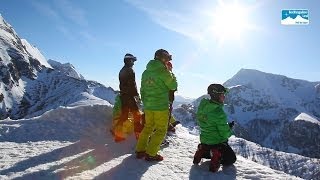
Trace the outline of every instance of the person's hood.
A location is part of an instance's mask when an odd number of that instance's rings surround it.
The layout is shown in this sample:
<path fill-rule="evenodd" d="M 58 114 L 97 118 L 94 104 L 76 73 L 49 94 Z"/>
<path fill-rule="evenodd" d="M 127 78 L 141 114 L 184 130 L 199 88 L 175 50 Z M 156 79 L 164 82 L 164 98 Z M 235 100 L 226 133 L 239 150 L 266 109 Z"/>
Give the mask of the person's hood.
<path fill-rule="evenodd" d="M 155 70 L 164 68 L 164 65 L 161 61 L 157 60 L 150 60 L 146 67 L 147 70 L 150 71 L 155 71 Z"/>

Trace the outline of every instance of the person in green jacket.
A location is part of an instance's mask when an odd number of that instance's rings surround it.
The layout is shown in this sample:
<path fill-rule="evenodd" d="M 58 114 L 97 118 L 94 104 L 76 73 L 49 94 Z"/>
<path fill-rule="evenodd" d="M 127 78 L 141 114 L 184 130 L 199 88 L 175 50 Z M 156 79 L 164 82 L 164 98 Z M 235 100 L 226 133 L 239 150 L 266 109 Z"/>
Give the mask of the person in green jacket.
<path fill-rule="evenodd" d="M 230 123 L 227 122 L 227 116 L 223 109 L 223 104 L 225 99 L 225 95 L 229 90 L 220 84 L 211 84 L 207 89 L 210 99 L 205 98 L 201 100 L 196 116 L 197 117 L 197 121 L 200 127 L 200 143 L 194 157 L 193 163 L 198 164 L 201 160 L 203 158 L 211 159 L 209 170 L 213 172 L 217 172 L 221 164 L 224 166 L 228 166 L 233 164 L 236 160 L 236 156 L 233 150 L 228 144 L 228 139 L 232 134 L 231 130 L 234 124 L 234 121 Z"/>
<path fill-rule="evenodd" d="M 177 89 L 177 82 L 175 76 L 167 70 L 166 63 L 172 59 L 170 54 L 165 49 L 158 49 L 155 54 L 154 60 L 151 59 L 142 75 L 140 94 L 141 94 L 141 99 L 143 103 L 145 115 L 145 122 L 144 127 L 139 137 L 136 147 L 136 157 L 139 159 L 145 158 L 146 161 L 162 161 L 163 157 L 157 153 L 160 149 L 160 146 L 166 134 L 168 126 L 169 114 L 169 100 L 168 91 Z"/>

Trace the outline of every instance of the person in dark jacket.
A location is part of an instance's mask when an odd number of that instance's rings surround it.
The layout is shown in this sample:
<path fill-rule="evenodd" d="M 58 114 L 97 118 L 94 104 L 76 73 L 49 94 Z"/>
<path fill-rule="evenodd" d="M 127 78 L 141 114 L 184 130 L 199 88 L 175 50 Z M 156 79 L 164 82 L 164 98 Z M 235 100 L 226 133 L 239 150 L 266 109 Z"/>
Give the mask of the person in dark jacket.
<path fill-rule="evenodd" d="M 118 125 L 122 125 L 128 118 L 130 112 L 132 113 L 134 120 L 135 128 L 135 132 L 137 132 L 137 127 L 140 127 L 141 119 L 139 109 L 137 103 L 140 103 L 140 100 L 139 95 L 137 89 L 135 78 L 135 73 L 133 69 L 134 62 L 138 59 L 137 58 L 131 54 L 127 53 L 124 58 L 124 67 L 120 70 L 119 75 L 120 87 L 119 85 L 120 90 L 121 108 L 121 114 L 120 119 Z M 138 134 L 136 133 L 136 138 L 138 138 Z"/>
<path fill-rule="evenodd" d="M 213 172 L 217 172 L 221 164 L 224 166 L 229 166 L 236 162 L 236 156 L 233 150 L 228 144 L 228 139 L 232 134 L 231 130 L 234 124 L 234 121 L 230 123 L 227 122 L 227 116 L 223 109 L 223 105 L 225 97 L 225 95 L 229 90 L 220 84 L 211 84 L 207 89 L 210 99 L 205 98 L 201 100 L 196 116 L 200 129 L 200 140 L 201 144 L 198 145 L 198 148 L 194 156 L 193 164 L 198 164 L 201 160 L 203 158 L 211 159 L 209 170 Z"/>

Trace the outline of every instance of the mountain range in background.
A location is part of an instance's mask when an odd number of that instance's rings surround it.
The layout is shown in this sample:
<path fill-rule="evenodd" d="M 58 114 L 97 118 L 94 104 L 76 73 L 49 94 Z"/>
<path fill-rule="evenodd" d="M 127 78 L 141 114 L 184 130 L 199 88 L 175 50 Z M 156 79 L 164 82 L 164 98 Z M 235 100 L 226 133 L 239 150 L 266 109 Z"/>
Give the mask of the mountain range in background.
<path fill-rule="evenodd" d="M 260 71 L 247 69 L 242 69 L 233 77 L 223 84 L 230 89 L 230 93 L 227 95 L 225 109 L 230 120 L 236 120 L 235 133 L 238 136 L 257 143 L 263 146 L 286 152 L 295 153 L 310 157 L 320 158 L 320 120 L 320 82 L 311 82 L 289 78 L 285 76 L 266 73 Z M 196 110 L 202 98 L 209 98 L 205 95 L 188 105 L 184 105 L 174 111 L 176 116 L 183 120 L 186 125 L 190 127 L 196 126 L 195 121 L 195 116 Z"/>
<path fill-rule="evenodd" d="M 4 96 L 4 100 L 0 104 L 0 119 L 10 118 L 15 119 L 38 116 L 49 110 L 54 109 L 60 106 L 75 106 L 81 104 L 86 101 L 110 103 L 113 104 L 116 94 L 112 88 L 108 88 L 97 82 L 85 80 L 81 74 L 80 75 L 70 63 L 62 64 L 53 60 L 47 61 L 38 49 L 28 43 L 28 41 L 19 37 L 11 26 L 0 15 L 0 91 Z"/>

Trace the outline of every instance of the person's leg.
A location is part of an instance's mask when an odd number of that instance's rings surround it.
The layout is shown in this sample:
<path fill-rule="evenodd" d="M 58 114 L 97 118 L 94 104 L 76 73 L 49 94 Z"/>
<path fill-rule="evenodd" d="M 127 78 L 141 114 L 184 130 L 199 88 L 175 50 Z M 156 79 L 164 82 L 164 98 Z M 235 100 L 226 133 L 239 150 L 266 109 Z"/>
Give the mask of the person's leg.
<path fill-rule="evenodd" d="M 139 111 L 133 111 L 135 112 L 131 112 L 133 113 L 134 123 L 134 131 L 136 139 L 138 139 L 142 131 L 144 126 L 143 127 L 142 121 L 142 117 Z"/>
<path fill-rule="evenodd" d="M 213 172 L 217 172 L 219 170 L 220 166 L 222 153 L 221 152 L 218 148 L 212 148 L 210 151 L 211 155 L 211 159 L 209 169 L 209 171 Z"/>
<path fill-rule="evenodd" d="M 155 130 L 154 134 L 150 137 L 150 141 L 147 150 L 146 148 L 146 153 L 150 156 L 156 156 L 159 150 L 160 150 L 160 146 L 165 137 L 167 131 L 168 123 L 168 110 L 164 110 L 166 111 L 154 111 L 155 117 L 154 115 Z"/>
<path fill-rule="evenodd" d="M 231 165 L 236 162 L 236 156 L 234 152 L 230 146 L 226 143 L 225 142 L 222 146 L 221 144 L 222 158 L 221 163 L 223 166 L 227 166 Z"/>
<path fill-rule="evenodd" d="M 120 96 L 121 104 L 121 111 L 120 120 L 118 124 L 118 125 L 122 125 L 124 121 L 125 122 L 128 118 L 128 114 L 130 109 L 129 108 L 129 100 L 128 96 L 124 95 L 122 95 Z"/>
<path fill-rule="evenodd" d="M 212 146 L 206 144 L 200 143 L 202 144 L 198 144 L 198 148 L 194 156 L 193 164 L 194 162 L 194 164 L 198 164 L 201 160 L 203 158 L 207 159 L 211 159 L 211 152 Z"/>
<path fill-rule="evenodd" d="M 202 144 L 198 144 L 196 153 L 195 153 L 193 161 L 194 162 L 192 163 L 198 165 L 196 164 L 200 163 L 201 160 L 204 156 L 204 152 L 205 154 L 204 148 Z"/>
<path fill-rule="evenodd" d="M 130 97 L 128 103 L 131 114 L 132 112 L 134 127 L 134 131 L 136 138 L 137 140 L 143 128 L 141 113 L 140 112 L 135 99 L 133 98 L 135 97 Z"/>
<path fill-rule="evenodd" d="M 150 135 L 153 133 L 155 124 L 154 121 L 154 112 L 152 111 L 145 110 L 145 122 L 144 127 L 139 137 L 136 147 L 136 152 L 142 152 L 146 151 L 147 148 Z"/>

